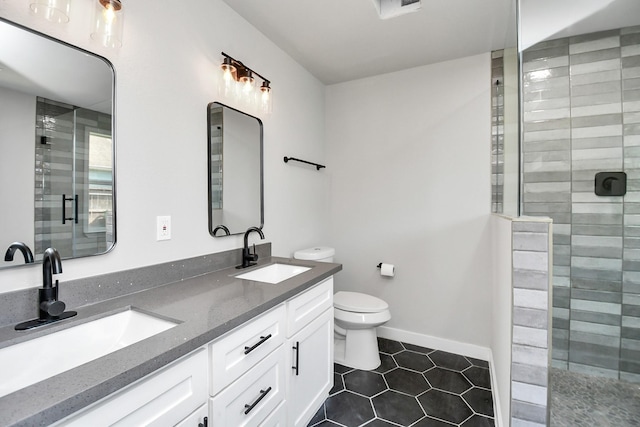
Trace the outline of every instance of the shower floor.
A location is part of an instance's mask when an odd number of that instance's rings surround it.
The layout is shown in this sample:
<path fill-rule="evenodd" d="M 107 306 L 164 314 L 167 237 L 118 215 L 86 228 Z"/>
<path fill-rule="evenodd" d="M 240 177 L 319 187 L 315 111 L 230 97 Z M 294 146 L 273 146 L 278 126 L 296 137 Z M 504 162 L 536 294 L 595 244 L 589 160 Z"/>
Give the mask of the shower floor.
<path fill-rule="evenodd" d="M 551 427 L 600 426 L 613 426 L 617 427 L 640 426 L 640 384 L 633 384 L 618 380 L 590 376 L 553 368 L 551 372 Z"/>

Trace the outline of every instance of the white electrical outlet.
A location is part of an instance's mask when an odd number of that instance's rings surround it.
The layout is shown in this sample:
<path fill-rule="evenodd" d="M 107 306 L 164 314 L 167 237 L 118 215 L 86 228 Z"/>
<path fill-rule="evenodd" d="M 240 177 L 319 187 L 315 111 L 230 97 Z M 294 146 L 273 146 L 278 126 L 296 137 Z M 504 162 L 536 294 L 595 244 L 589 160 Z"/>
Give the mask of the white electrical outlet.
<path fill-rule="evenodd" d="M 157 241 L 166 240 L 171 240 L 171 216 L 157 216 Z"/>

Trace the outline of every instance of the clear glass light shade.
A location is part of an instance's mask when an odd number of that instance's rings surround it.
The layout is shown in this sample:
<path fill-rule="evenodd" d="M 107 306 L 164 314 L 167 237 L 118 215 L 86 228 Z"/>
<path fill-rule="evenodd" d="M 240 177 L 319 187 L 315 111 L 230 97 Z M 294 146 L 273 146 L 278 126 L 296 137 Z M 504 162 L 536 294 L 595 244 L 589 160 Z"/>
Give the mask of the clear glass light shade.
<path fill-rule="evenodd" d="M 222 74 L 222 78 L 219 93 L 226 98 L 232 98 L 236 96 L 236 85 L 237 87 L 236 78 L 236 68 L 228 58 L 226 58 L 221 66 Z"/>
<path fill-rule="evenodd" d="M 69 21 L 71 0 L 31 0 L 30 7 L 32 13 L 54 23 L 65 23 Z"/>
<path fill-rule="evenodd" d="M 260 98 L 259 107 L 262 113 L 268 114 L 272 114 L 272 91 L 268 84 L 263 84 L 260 88 L 260 95 L 259 93 Z"/>
<path fill-rule="evenodd" d="M 124 14 L 121 1 L 117 0 L 93 0 L 95 4 L 93 18 L 93 26 L 91 34 L 91 38 L 106 47 L 115 48 L 122 46 L 124 22 Z"/>

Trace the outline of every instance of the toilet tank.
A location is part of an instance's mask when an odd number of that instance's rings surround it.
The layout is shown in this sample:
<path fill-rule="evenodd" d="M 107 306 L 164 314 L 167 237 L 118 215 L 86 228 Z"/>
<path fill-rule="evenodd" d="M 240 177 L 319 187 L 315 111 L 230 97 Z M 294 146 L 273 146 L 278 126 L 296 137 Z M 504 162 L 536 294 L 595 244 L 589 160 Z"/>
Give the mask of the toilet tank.
<path fill-rule="evenodd" d="M 333 262 L 333 258 L 335 253 L 335 249 L 334 248 L 318 246 L 306 249 L 299 250 L 294 253 L 294 258 L 302 260 L 311 260 L 321 262 Z"/>

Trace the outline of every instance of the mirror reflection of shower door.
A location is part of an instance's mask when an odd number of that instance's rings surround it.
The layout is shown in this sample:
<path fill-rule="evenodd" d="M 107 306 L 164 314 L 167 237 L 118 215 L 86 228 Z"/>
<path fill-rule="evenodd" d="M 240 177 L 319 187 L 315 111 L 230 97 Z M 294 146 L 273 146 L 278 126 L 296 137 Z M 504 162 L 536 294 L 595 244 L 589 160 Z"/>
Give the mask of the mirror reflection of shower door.
<path fill-rule="evenodd" d="M 39 98 L 37 116 L 38 128 L 36 140 L 36 176 L 35 201 L 36 213 L 35 246 L 36 254 L 41 255 L 47 247 L 56 247 L 63 258 L 83 256 L 105 252 L 113 243 L 112 221 L 113 213 L 113 166 L 111 130 L 111 119 L 109 115 L 82 108 L 76 108 L 52 101 Z"/>
<path fill-rule="evenodd" d="M 62 204 L 62 194 L 66 197 L 73 197 L 74 193 L 73 182 L 75 115 L 74 111 L 66 106 L 39 99 L 37 116 L 39 128 L 36 140 L 36 199 L 35 246 L 36 256 L 42 254 L 47 247 L 54 247 L 64 256 L 73 256 L 73 227 L 70 222 L 63 225 Z"/>

